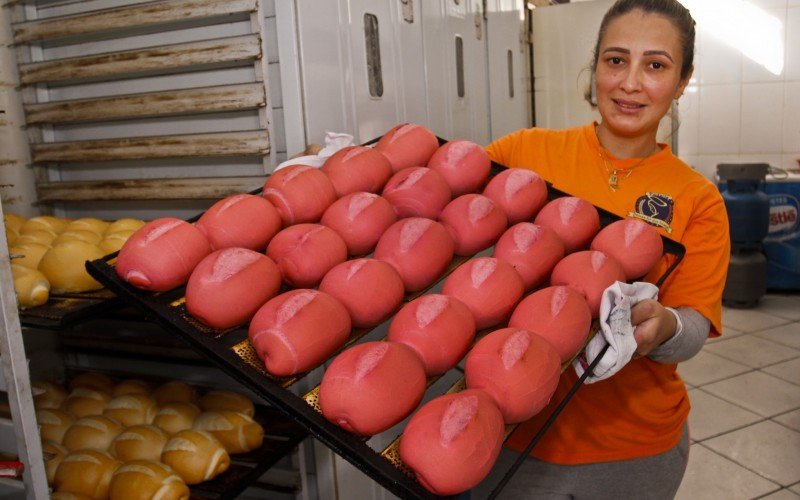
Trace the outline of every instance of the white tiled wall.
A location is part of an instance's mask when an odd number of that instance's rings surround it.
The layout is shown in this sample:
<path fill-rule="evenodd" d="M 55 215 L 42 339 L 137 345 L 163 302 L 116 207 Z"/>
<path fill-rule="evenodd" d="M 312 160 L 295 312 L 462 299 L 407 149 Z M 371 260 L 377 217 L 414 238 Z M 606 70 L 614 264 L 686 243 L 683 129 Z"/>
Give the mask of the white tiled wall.
<path fill-rule="evenodd" d="M 689 87 L 679 103 L 680 124 L 678 153 L 686 161 L 710 178 L 715 174 L 717 163 L 763 161 L 780 168 L 799 168 L 800 150 L 800 0 L 749 0 L 782 22 L 785 53 L 785 65 L 781 75 L 774 75 L 733 48 L 707 34 L 699 27 L 695 60 L 695 71 Z"/>

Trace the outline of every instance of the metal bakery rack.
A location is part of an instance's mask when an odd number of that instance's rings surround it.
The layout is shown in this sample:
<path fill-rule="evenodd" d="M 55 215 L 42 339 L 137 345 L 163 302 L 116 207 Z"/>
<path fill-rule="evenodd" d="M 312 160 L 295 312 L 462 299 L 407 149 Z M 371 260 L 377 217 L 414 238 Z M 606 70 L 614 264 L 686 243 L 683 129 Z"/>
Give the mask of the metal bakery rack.
<path fill-rule="evenodd" d="M 426 490 L 415 480 L 412 472 L 402 464 L 397 453 L 399 438 L 379 452 L 368 445 L 365 438 L 350 433 L 325 419 L 316 404 L 316 388 L 301 397 L 288 390 L 308 373 L 282 378 L 269 375 L 248 340 L 246 325 L 226 330 L 215 330 L 201 323 L 188 314 L 184 306 L 184 287 L 161 293 L 145 292 L 130 285 L 117 276 L 114 266 L 116 253 L 87 263 L 87 269 L 92 276 L 123 300 L 138 307 L 172 333 L 182 338 L 197 351 L 293 420 L 310 434 L 393 493 L 403 498 L 440 498 Z M 674 257 L 668 269 L 657 283 L 661 284 L 680 262 L 685 252 L 683 246 L 664 237 L 664 252 Z M 532 447 L 582 383 L 580 378 L 569 394 L 531 443 Z M 365 337 L 373 329 L 354 329 L 346 344 L 330 358 Z M 620 218 L 598 208 L 602 226 Z M 439 281 L 468 258 L 456 257 Z M 548 186 L 550 199 L 567 195 Z M 493 175 L 507 168 L 496 163 L 491 167 Z M 447 391 L 456 392 L 462 388 L 463 378 Z M 405 301 L 412 300 L 426 291 L 406 295 Z"/>

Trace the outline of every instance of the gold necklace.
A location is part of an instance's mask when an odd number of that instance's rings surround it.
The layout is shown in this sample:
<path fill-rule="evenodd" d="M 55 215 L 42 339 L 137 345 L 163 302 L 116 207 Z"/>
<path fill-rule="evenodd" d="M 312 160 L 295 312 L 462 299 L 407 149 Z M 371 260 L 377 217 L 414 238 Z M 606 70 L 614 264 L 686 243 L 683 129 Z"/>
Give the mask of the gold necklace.
<path fill-rule="evenodd" d="M 645 161 L 658 152 L 660 149 L 656 144 L 656 149 L 631 167 L 624 169 L 618 169 L 613 167 L 609 158 L 604 153 L 602 145 L 599 149 L 598 153 L 603 163 L 605 170 L 609 174 L 608 183 L 609 187 L 612 191 L 616 191 L 619 187 L 620 181 L 627 179 L 631 175 L 634 170 L 643 165 Z M 622 172 L 624 176 L 620 177 L 620 172 Z"/>

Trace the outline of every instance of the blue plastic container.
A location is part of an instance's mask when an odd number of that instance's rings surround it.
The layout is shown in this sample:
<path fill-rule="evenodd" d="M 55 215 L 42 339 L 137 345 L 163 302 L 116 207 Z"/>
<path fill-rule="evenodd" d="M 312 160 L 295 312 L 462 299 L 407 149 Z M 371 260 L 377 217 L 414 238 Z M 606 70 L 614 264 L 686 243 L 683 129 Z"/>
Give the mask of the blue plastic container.
<path fill-rule="evenodd" d="M 730 226 L 731 245 L 738 250 L 759 250 L 764 239 L 769 233 L 770 203 L 769 197 L 764 192 L 765 178 L 769 168 L 768 164 L 720 164 L 717 168 L 722 195 L 728 214 Z"/>
<path fill-rule="evenodd" d="M 789 173 L 785 175 L 768 176 L 765 188 L 770 204 L 770 221 L 768 234 L 764 239 L 763 250 L 768 259 L 767 272 L 767 285 L 768 289 L 793 290 L 800 290 L 800 173 Z"/>

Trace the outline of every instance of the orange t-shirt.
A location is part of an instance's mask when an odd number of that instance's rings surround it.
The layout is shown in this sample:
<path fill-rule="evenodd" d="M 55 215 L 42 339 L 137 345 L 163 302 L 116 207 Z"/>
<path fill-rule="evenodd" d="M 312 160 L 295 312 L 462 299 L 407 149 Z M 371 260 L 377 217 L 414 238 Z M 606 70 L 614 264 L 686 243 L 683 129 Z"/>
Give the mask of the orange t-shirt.
<path fill-rule="evenodd" d="M 684 259 L 659 289 L 659 303 L 673 307 L 686 306 L 695 309 L 711 322 L 711 337 L 721 334 L 721 297 L 725 282 L 730 249 L 727 214 L 719 191 L 711 182 L 673 155 L 667 145 L 660 144 L 661 150 L 638 166 L 639 159 L 618 160 L 607 154 L 613 167 L 605 165 L 593 124 L 586 126 L 564 130 L 526 129 L 509 134 L 488 146 L 487 151 L 493 160 L 503 165 L 534 170 L 556 188 L 623 217 L 637 217 L 656 227 L 661 234 L 683 244 L 687 250 Z M 685 387 L 676 370 L 677 365 L 659 363 L 645 357 L 632 361 L 611 378 L 581 387 L 534 449 L 531 455 L 551 463 L 576 464 L 630 459 L 655 455 L 676 446 L 689 411 L 689 402 Z M 550 405 L 532 419 L 522 424 L 509 440 L 510 447 L 522 451 L 578 378 L 573 370 L 568 368 L 563 375 Z M 646 279 L 654 283 L 675 257 L 665 255 Z M 610 167 L 618 169 L 619 187 L 613 192 L 609 186 Z"/>

